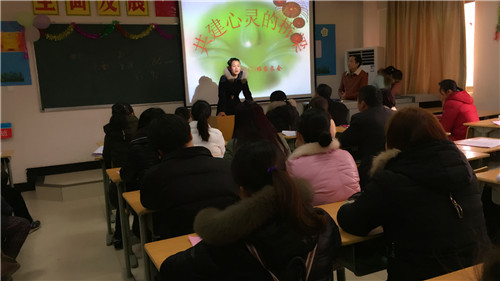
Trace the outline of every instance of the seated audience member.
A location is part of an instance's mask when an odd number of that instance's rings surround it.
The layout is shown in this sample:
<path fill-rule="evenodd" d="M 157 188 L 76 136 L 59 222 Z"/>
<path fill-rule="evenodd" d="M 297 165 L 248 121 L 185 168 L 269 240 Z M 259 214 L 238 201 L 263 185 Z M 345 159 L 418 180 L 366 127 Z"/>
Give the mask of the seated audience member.
<path fill-rule="evenodd" d="M 2 253 L 15 260 L 20 251 L 23 244 L 30 231 L 30 224 L 28 220 L 24 218 L 12 215 L 13 209 L 2 196 L 1 209 L 1 236 L 2 240 L 1 245 Z"/>
<path fill-rule="evenodd" d="M 33 220 L 26 205 L 24 198 L 22 196 L 21 192 L 16 189 L 11 187 L 9 181 L 9 175 L 6 170 L 2 160 L 1 169 L 1 194 L 7 203 L 12 207 L 14 216 L 23 218 L 27 219 L 30 224 L 30 233 L 38 230 L 41 226 L 40 220 Z"/>
<path fill-rule="evenodd" d="M 286 164 L 288 172 L 291 176 L 307 180 L 312 186 L 315 194 L 313 204 L 314 206 L 341 201 L 345 200 L 355 193 L 360 191 L 358 171 L 353 158 L 348 152 L 339 148 L 339 144 L 337 140 L 333 139 L 329 131 L 330 121 L 326 113 L 318 109 L 310 109 L 303 113 L 300 119 L 297 136 L 304 144 L 298 147 L 290 156 Z"/>
<path fill-rule="evenodd" d="M 174 113 L 174 114 L 179 116 L 181 117 L 189 123 L 190 122 L 191 114 L 188 108 L 182 106 L 177 108 L 176 109 Z"/>
<path fill-rule="evenodd" d="M 212 128 L 208 123 L 208 119 L 211 115 L 211 108 L 207 101 L 201 100 L 197 100 L 193 105 L 191 112 L 193 121 L 189 123 L 191 129 L 191 133 L 193 138 L 193 142 L 194 146 L 203 146 L 210 150 L 211 154 L 215 157 L 222 158 L 224 154 L 225 150 L 225 141 L 221 131 L 215 128 Z"/>
<path fill-rule="evenodd" d="M 402 75 L 401 71 L 392 66 L 387 66 L 389 67 L 379 69 L 374 81 L 373 84 L 377 89 L 381 91 L 383 99 L 383 105 L 391 109 L 396 110 L 395 105 L 395 96 L 400 94 L 402 85 L 401 86 Z"/>
<path fill-rule="evenodd" d="M 146 170 L 160 162 L 160 154 L 150 146 L 150 142 L 147 135 L 149 126 L 152 120 L 166 114 L 161 108 L 149 108 L 142 113 L 139 118 L 137 132 L 130 142 L 130 148 L 128 153 L 127 162 L 122 167 L 120 171 L 120 177 L 126 181 L 127 191 L 137 190 L 141 187 L 143 178 Z"/>
<path fill-rule="evenodd" d="M 320 96 L 315 97 L 310 100 L 308 109 L 318 109 L 324 112 L 328 115 L 330 122 L 330 131 L 332 138 L 335 138 L 336 134 L 336 124 L 334 120 L 333 120 L 328 112 L 328 103 L 326 99 Z M 302 145 L 301 141 L 297 139 L 297 146 Z"/>
<path fill-rule="evenodd" d="M 465 123 L 479 121 L 477 111 L 475 106 L 473 103 L 473 98 L 465 91 L 458 87 L 455 81 L 448 79 L 439 82 L 439 89 L 441 96 L 441 101 L 443 104 L 443 110 L 441 119 L 441 123 L 445 131 L 451 133 L 450 138 L 452 140 L 458 140 L 465 139 L 466 135 L 467 127 L 463 125 Z"/>
<path fill-rule="evenodd" d="M 374 86 L 365 86 L 360 89 L 358 99 L 358 108 L 360 112 L 352 116 L 350 126 L 338 137 L 342 147 L 348 149 L 356 160 L 360 160 L 360 165 L 358 169 L 360 178 L 360 183 L 362 190 L 369 180 L 368 173 L 373 157 L 385 150 L 385 127 L 389 118 L 393 115 L 394 111 L 386 108 L 382 105 L 382 100 L 381 95 Z M 353 151 L 357 148 L 357 154 Z"/>
<path fill-rule="evenodd" d="M 321 84 L 316 87 L 315 96 L 320 96 L 326 99 L 328 103 L 328 112 L 331 117 L 337 125 L 347 125 L 348 123 L 347 119 L 349 111 L 345 104 L 341 102 L 332 100 L 331 98 L 332 92 L 332 88 L 325 84 Z"/>
<path fill-rule="evenodd" d="M 360 88 L 368 84 L 368 74 L 363 70 L 361 68 L 362 61 L 361 56 L 357 55 L 353 55 L 348 57 L 348 71 L 343 73 L 339 89 L 338 88 L 339 95 L 342 100 L 356 100 L 358 96 L 358 92 Z"/>
<path fill-rule="evenodd" d="M 237 280 L 241 281 L 266 280 L 307 280 L 312 281 L 332 279 L 333 258 L 341 242 L 338 228 L 330 216 L 324 210 L 312 208 L 313 191 L 305 181 L 293 180 L 285 171 L 277 167 L 284 165 L 278 162 L 280 152 L 275 145 L 266 141 L 257 141 L 244 144 L 236 153 L 231 165 L 232 174 L 240 189 L 241 201 L 223 210 L 211 208 L 200 211 L 195 220 L 194 228 L 203 240 L 191 248 L 167 258 L 161 265 L 160 274 L 161 280 Z"/>
<path fill-rule="evenodd" d="M 137 129 L 138 120 L 134 113 L 133 109 L 129 103 L 117 103 L 112 106 L 112 115 L 108 124 L 103 127 L 105 134 L 104 146 L 102 155 L 107 169 L 121 167 L 126 164 L 129 148 L 129 144 Z M 115 219 L 115 231 L 113 237 L 113 244 L 116 249 L 122 249 L 122 239 L 121 226 L 119 212 L 117 212 Z M 114 183 L 110 183 L 109 188 L 109 196 L 111 204 L 116 208 L 118 208 L 118 201 L 117 188 Z"/>
<path fill-rule="evenodd" d="M 288 100 L 286 94 L 282 91 L 277 90 L 273 92 L 270 97 L 271 102 L 268 106 L 266 115 L 268 119 L 275 127 L 276 131 L 281 132 L 284 130 L 288 130 L 295 131 L 297 128 L 297 123 L 299 118 L 299 114 L 296 108 L 296 104 L 293 100 Z"/>
<path fill-rule="evenodd" d="M 152 121 L 149 127 L 148 137 L 153 148 L 159 152 L 162 158 L 161 163 L 154 166 L 146 172 L 141 190 L 140 198 L 143 206 L 149 209 L 160 211 L 159 218 L 158 232 L 162 238 L 167 238 L 187 234 L 193 232 L 193 220 L 199 210 L 209 207 L 223 208 L 238 201 L 237 188 L 231 176 L 230 163 L 222 159 L 213 158 L 208 148 L 193 146 L 189 124 L 179 116 L 168 114 L 159 117 Z"/>
<path fill-rule="evenodd" d="M 387 131 L 387 150 L 375 158 L 370 172 L 372 179 L 362 192 L 355 195 L 340 208 L 337 217 L 340 226 L 347 232 L 357 235 L 366 235 L 373 229 L 379 226 L 383 227 L 389 250 L 387 271 L 389 280 L 423 280 L 476 264 L 480 254 L 486 252 L 491 245 L 487 236 L 477 179 L 465 156 L 454 143 L 448 140 L 444 131 L 435 117 L 423 109 L 416 107 L 409 107 L 399 111 L 390 119 Z"/>
<path fill-rule="evenodd" d="M 279 135 L 274 127 L 267 118 L 264 113 L 262 107 L 255 102 L 252 101 L 248 102 L 246 101 L 236 106 L 235 121 L 234 129 L 232 139 L 227 142 L 226 151 L 223 158 L 227 160 L 232 160 L 235 152 L 243 145 L 248 142 L 259 140 L 267 140 L 274 144 L 278 148 L 281 153 L 281 163 L 285 163 L 284 162 L 290 153 L 290 148 L 286 140 L 280 135 Z"/>

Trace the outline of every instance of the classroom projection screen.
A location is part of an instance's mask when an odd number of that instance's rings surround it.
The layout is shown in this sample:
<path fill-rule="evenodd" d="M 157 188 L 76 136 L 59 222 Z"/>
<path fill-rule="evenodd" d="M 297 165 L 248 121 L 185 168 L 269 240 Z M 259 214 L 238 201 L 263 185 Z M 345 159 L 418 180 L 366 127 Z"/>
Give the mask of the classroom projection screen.
<path fill-rule="evenodd" d="M 186 104 L 190 107 L 197 99 L 204 99 L 214 106 L 218 100 L 218 84 L 228 60 L 232 57 L 240 59 L 242 70 L 248 72 L 248 82 L 254 100 L 268 100 L 271 93 L 276 90 L 282 90 L 290 97 L 302 97 L 309 96 L 314 88 L 313 70 L 314 60 L 312 44 L 312 27 L 313 23 L 311 2 L 307 1 L 201 1 L 180 1 L 180 14 L 183 48 L 186 91 Z M 241 92 L 240 99 L 245 98 Z"/>

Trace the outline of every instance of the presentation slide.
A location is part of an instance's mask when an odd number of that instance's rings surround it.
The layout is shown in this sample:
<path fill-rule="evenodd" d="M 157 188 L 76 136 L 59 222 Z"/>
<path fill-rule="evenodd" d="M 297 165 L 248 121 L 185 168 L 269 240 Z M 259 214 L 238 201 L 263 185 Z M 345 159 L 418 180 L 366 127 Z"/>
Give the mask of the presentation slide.
<path fill-rule="evenodd" d="M 186 88 L 186 105 L 192 105 L 197 99 L 203 99 L 214 105 L 218 102 L 218 84 L 230 58 L 235 57 L 240 59 L 242 70 L 248 74 L 248 84 L 254 100 L 268 100 L 271 93 L 276 90 L 282 90 L 290 97 L 309 97 L 314 87 L 312 75 L 314 59 L 312 45 L 312 8 L 309 1 L 221 1 L 214 0 L 210 1 L 180 1 L 180 15 L 182 35 Z M 245 98 L 241 92 L 240 99 Z"/>

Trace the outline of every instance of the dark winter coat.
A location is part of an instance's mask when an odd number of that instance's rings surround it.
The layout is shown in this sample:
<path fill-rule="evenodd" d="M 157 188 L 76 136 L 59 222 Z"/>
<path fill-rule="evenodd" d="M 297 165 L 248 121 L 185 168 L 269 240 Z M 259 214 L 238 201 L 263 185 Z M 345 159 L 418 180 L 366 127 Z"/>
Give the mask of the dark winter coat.
<path fill-rule="evenodd" d="M 388 269 L 388 280 L 422 280 L 473 265 L 479 262 L 478 258 L 489 246 L 478 183 L 474 173 L 462 152 L 450 141 L 432 141 L 404 151 L 393 149 L 381 154 L 374 160 L 372 170 L 373 178 L 364 191 L 356 195 L 339 209 L 337 218 L 340 226 L 347 232 L 357 235 L 366 235 L 372 228 L 382 225 L 389 249 Z"/>
<path fill-rule="evenodd" d="M 126 163 L 120 170 L 120 176 L 126 183 L 127 191 L 138 190 L 142 185 L 142 183 L 146 170 L 155 165 L 160 163 L 160 154 L 151 147 L 147 135 L 147 126 L 146 128 L 139 129 L 135 137 L 130 142 L 129 148 L 130 147 Z"/>
<path fill-rule="evenodd" d="M 273 280 L 270 274 L 248 250 L 247 244 L 254 245 L 264 265 L 281 280 L 289 280 L 284 278 L 286 274 L 293 274 L 302 264 L 297 257 L 305 258 L 317 243 L 317 251 L 308 280 L 332 280 L 333 258 L 341 242 L 338 227 L 327 213 L 323 212 L 328 221 L 327 230 L 321 234 L 312 236 L 300 234 L 287 223 L 279 218 L 276 213 L 275 190 L 274 186 L 266 186 L 260 191 L 221 211 L 213 208 L 203 210 L 198 215 L 195 221 L 195 230 L 204 240 L 193 247 L 168 258 L 162 263 L 160 274 L 162 280 L 237 280 L 241 281 L 268 280 Z M 312 190 L 304 185 L 303 192 L 308 194 L 307 205 L 312 203 Z"/>
<path fill-rule="evenodd" d="M 176 150 L 164 156 L 161 163 L 151 168 L 145 174 L 140 196 L 142 205 L 149 209 L 160 211 L 159 218 L 159 233 L 162 238 L 167 238 L 192 233 L 194 218 L 199 211 L 208 207 L 224 208 L 239 200 L 238 189 L 232 178 L 230 170 L 230 163 L 221 158 L 213 158 L 209 150 L 204 147 L 189 147 Z"/>
<path fill-rule="evenodd" d="M 127 128 L 118 130 L 114 129 L 109 123 L 103 127 L 105 133 L 105 137 L 103 151 L 102 155 L 106 165 L 106 168 L 118 167 L 122 167 L 126 162 L 129 149 L 129 143 L 133 137 L 136 133 L 138 122 L 137 116 L 132 115 L 126 116 L 127 122 Z"/>
<path fill-rule="evenodd" d="M 371 107 L 364 111 L 353 115 L 351 119 L 350 125 L 338 138 L 342 147 L 352 153 L 355 160 L 360 160 L 361 163 L 358 169 L 360 178 L 360 183 L 362 190 L 369 180 L 368 173 L 371 166 L 371 162 L 376 155 L 385 150 L 385 144 L 386 140 L 385 133 L 385 127 L 387 122 L 394 113 L 395 112 L 381 105 L 372 107 Z M 357 153 L 353 153 L 353 148 L 357 148 Z"/>
<path fill-rule="evenodd" d="M 252 101 L 253 99 L 251 93 L 249 89 L 247 78 L 246 79 L 247 72 L 241 71 L 236 79 L 234 79 L 227 68 L 223 69 L 225 74 L 221 76 L 218 87 L 218 96 L 219 98 L 217 106 L 217 114 L 220 112 L 225 112 L 226 115 L 234 115 L 236 106 L 241 103 L 239 95 L 242 90 L 246 101 Z"/>

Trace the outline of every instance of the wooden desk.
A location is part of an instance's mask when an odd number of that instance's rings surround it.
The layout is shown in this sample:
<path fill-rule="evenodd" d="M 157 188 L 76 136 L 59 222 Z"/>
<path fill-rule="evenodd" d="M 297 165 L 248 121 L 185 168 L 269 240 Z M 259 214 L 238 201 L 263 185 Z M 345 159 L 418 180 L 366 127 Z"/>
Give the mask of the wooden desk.
<path fill-rule="evenodd" d="M 470 151 L 484 153 L 491 153 L 495 152 L 500 151 L 500 145 L 498 146 L 493 147 L 489 148 L 481 147 L 470 146 L 457 144 L 457 147 L 463 152 Z M 457 141 L 454 142 L 457 143 Z"/>
<path fill-rule="evenodd" d="M 1 162 L 6 165 L 7 171 L 9 178 L 9 183 L 10 187 L 14 187 L 13 181 L 13 177 L 12 173 L 11 164 L 10 164 L 12 156 L 14 155 L 14 150 L 6 150 L 0 152 L 1 154 Z"/>
<path fill-rule="evenodd" d="M 479 173 L 476 174 L 477 178 L 481 185 L 482 189 L 486 183 L 487 184 L 492 185 L 492 202 L 498 205 L 500 205 L 500 181 L 497 181 L 496 178 L 497 175 L 500 174 L 500 168 L 496 168 L 498 169 L 495 169 Z"/>
<path fill-rule="evenodd" d="M 433 107 L 431 108 L 422 108 L 425 110 L 431 113 L 432 114 L 441 114 L 443 110 L 442 111 L 442 107 Z"/>
<path fill-rule="evenodd" d="M 428 281 L 449 280 L 457 281 L 460 280 L 479 280 L 478 276 L 481 276 L 482 268 L 482 264 L 481 264 L 469 267 L 456 271 L 429 279 L 427 279 Z"/>
<path fill-rule="evenodd" d="M 497 118 L 490 118 L 492 119 L 488 119 L 475 122 L 470 122 L 464 123 L 464 125 L 469 127 L 468 136 L 468 138 L 473 137 L 500 137 L 500 126 L 497 125 L 492 122 L 500 120 Z"/>
<path fill-rule="evenodd" d="M 339 134 L 344 132 L 347 128 L 348 127 L 340 126 L 336 126 L 336 133 Z"/>
<path fill-rule="evenodd" d="M 156 212 L 145 208 L 142 204 L 140 200 L 140 190 L 136 191 L 124 192 L 122 195 L 125 201 L 132 210 L 137 214 L 139 218 L 140 230 L 141 248 L 144 249 L 144 245 L 148 242 L 147 235 L 147 224 L 148 220 L 152 217 L 148 215 Z M 150 261 L 148 256 L 144 255 L 143 259 L 144 265 L 144 277 L 146 281 L 151 280 Z"/>
<path fill-rule="evenodd" d="M 477 110 L 477 113 L 480 120 L 486 119 L 497 118 L 500 114 L 500 112 L 499 111 L 483 110 Z"/>
<path fill-rule="evenodd" d="M 187 249 L 192 246 L 189 240 L 188 236 L 198 236 L 195 234 L 190 234 L 145 244 L 144 247 L 148 255 L 153 262 L 156 268 L 159 270 L 163 261 L 170 256 L 179 252 Z M 383 231 L 381 227 L 377 228 L 368 235 L 363 237 L 350 234 L 339 228 L 341 236 L 342 246 L 348 246 L 365 241 L 370 240 L 381 235 Z M 318 207 L 324 209 L 336 222 L 337 213 L 344 201 L 335 203 L 318 206 Z"/>
<path fill-rule="evenodd" d="M 117 192 L 120 218 L 122 235 L 122 241 L 123 245 L 126 270 L 127 277 L 133 277 L 131 270 L 132 267 L 138 267 L 137 259 L 135 255 L 131 249 L 131 245 L 129 237 L 130 228 L 129 224 L 128 215 L 125 214 L 125 210 L 124 201 L 122 196 L 124 189 L 121 178 L 119 172 L 121 168 L 114 168 L 110 169 L 106 169 L 106 173 L 109 179 L 116 185 L 118 190 Z"/>

